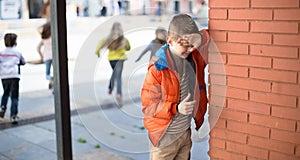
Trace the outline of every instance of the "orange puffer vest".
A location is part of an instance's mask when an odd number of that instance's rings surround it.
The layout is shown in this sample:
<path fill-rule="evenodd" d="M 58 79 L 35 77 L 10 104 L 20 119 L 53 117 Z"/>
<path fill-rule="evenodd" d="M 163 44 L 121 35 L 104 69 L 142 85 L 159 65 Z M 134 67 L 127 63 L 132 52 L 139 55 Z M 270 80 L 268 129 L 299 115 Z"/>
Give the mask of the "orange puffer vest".
<path fill-rule="evenodd" d="M 144 117 L 144 124 L 148 132 L 149 137 L 151 141 L 154 146 L 158 146 L 158 143 L 165 133 L 174 116 L 178 113 L 176 107 L 179 102 L 180 94 L 180 85 L 178 79 L 178 74 L 174 70 L 174 65 L 169 53 L 168 48 L 168 43 L 161 48 L 157 51 L 155 59 L 148 67 L 148 71 L 143 84 L 141 95 Z M 206 93 L 206 86 L 204 78 L 204 70 L 206 66 L 207 62 L 208 53 L 209 35 L 207 30 L 203 30 L 199 32 L 202 36 L 202 45 L 196 50 L 191 53 L 195 64 L 196 76 L 197 80 L 195 85 L 194 94 L 194 100 L 196 100 L 198 104 L 195 108 L 193 117 L 195 121 L 197 131 L 200 128 L 204 120 L 204 116 L 206 112 L 208 99 Z"/>

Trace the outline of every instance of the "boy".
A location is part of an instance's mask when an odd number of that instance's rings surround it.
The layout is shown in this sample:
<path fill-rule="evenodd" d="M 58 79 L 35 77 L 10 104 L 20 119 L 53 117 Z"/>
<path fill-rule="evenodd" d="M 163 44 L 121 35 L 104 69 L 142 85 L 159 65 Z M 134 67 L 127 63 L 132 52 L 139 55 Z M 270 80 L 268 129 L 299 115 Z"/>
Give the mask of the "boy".
<path fill-rule="evenodd" d="M 207 49 L 209 41 L 208 31 L 204 30 L 199 32 L 197 26 L 191 16 L 184 14 L 180 14 L 173 17 L 169 25 L 167 43 L 156 52 L 156 56 L 148 67 L 148 71 L 143 85 L 141 95 L 144 117 L 144 124 L 148 132 L 149 138 L 151 142 L 150 147 L 150 159 L 154 160 L 189 159 L 191 146 L 192 146 L 190 124 L 192 118 L 194 118 L 196 125 L 196 130 L 198 130 L 204 121 L 204 116 L 207 109 L 207 104 L 206 87 L 204 79 L 204 69 L 207 63 Z"/>
<path fill-rule="evenodd" d="M 25 65 L 25 61 L 21 53 L 15 49 L 17 44 L 16 39 L 17 41 L 17 35 L 13 33 L 7 33 L 4 37 L 5 44 L 6 48 L 4 50 L 0 51 L 0 74 L 2 82 L 3 90 L 4 92 L 1 100 L 0 117 L 2 118 L 4 117 L 9 96 L 11 97 L 11 107 L 10 118 L 12 123 L 14 124 L 18 122 L 18 115 L 17 117 L 18 111 L 19 90 L 20 70 L 20 65 Z"/>

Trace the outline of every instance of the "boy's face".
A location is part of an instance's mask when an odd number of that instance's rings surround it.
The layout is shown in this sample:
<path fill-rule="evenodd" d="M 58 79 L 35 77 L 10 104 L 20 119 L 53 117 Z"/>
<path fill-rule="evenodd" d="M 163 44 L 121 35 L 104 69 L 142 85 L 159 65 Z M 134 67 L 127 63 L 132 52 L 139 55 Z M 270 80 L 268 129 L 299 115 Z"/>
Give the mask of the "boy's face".
<path fill-rule="evenodd" d="M 190 35 L 185 35 L 181 37 L 176 40 L 173 39 L 175 38 L 169 37 L 168 37 L 167 41 L 170 47 L 171 52 L 182 58 L 187 58 L 191 52 L 193 52 L 200 44 L 198 44 L 200 40 L 200 42 L 201 44 L 201 38 L 199 34 L 188 34 Z"/>

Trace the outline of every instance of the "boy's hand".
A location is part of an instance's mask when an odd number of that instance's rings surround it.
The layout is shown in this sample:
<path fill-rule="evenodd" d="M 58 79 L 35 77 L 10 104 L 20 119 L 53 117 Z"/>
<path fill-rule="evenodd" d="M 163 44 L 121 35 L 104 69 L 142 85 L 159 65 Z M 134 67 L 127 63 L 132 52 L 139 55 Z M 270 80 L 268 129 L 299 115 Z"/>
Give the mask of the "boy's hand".
<path fill-rule="evenodd" d="M 193 34 L 184 35 L 183 38 L 187 40 L 194 48 L 198 48 L 201 44 L 202 40 L 202 38 L 200 34 L 195 34 L 197 33 Z"/>
<path fill-rule="evenodd" d="M 196 34 L 191 34 L 185 35 L 181 38 L 179 38 L 177 42 L 181 44 L 180 45 L 184 46 L 185 47 L 191 47 L 190 51 L 192 51 L 196 49 L 201 45 L 202 39 L 201 35 L 199 34 L 194 33 Z"/>
<path fill-rule="evenodd" d="M 191 94 L 189 92 L 187 96 L 183 101 L 182 101 L 179 103 L 178 108 L 178 112 L 184 115 L 187 115 L 192 114 L 192 113 L 194 109 L 195 104 L 196 106 L 196 102 L 195 100 L 191 101 L 187 101 L 190 99 Z"/>

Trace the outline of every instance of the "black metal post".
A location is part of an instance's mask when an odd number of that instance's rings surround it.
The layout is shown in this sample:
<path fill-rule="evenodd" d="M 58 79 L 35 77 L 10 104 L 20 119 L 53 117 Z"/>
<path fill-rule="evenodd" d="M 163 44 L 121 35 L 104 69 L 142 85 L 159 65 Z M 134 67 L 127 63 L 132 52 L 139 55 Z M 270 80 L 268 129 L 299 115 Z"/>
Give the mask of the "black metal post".
<path fill-rule="evenodd" d="M 72 160 L 72 145 L 70 115 L 70 103 L 69 92 L 68 69 L 67 47 L 66 16 L 66 0 L 51 0 L 51 19 L 52 45 L 53 53 L 54 83 L 55 105 L 56 134 L 57 148 L 57 160 Z"/>

